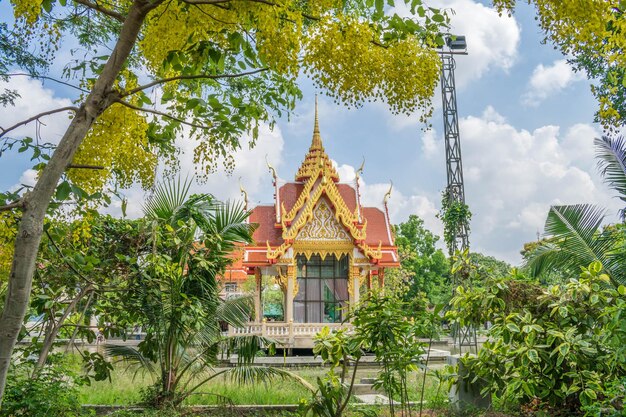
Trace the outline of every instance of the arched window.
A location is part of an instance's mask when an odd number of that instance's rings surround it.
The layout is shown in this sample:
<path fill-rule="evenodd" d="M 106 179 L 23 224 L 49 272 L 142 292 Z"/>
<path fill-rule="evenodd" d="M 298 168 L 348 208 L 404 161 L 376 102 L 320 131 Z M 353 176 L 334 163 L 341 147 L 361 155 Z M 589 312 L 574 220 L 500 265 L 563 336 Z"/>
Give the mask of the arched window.
<path fill-rule="evenodd" d="M 335 255 L 327 255 L 324 260 L 318 255 L 314 255 L 308 260 L 300 254 L 297 258 L 297 268 L 298 292 L 294 299 L 294 321 L 301 323 L 337 323 L 343 320 L 344 310 L 348 303 L 348 257 L 344 255 L 337 259 Z"/>

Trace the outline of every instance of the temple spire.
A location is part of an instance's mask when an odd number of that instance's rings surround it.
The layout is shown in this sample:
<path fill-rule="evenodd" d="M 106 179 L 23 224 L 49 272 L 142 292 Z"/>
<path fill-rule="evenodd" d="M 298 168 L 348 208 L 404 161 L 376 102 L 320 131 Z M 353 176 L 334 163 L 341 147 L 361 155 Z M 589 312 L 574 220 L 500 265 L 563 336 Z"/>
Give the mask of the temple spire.
<path fill-rule="evenodd" d="M 315 99 L 315 110 L 313 136 L 310 148 L 305 158 L 296 175 L 296 181 L 304 181 L 310 178 L 317 178 L 321 176 L 324 184 L 327 176 L 335 182 L 339 182 L 339 176 L 330 159 L 326 153 L 323 146 L 319 127 L 318 100 L 316 94 Z"/>
<path fill-rule="evenodd" d="M 319 127 L 318 106 L 318 98 L 316 94 L 315 99 L 315 110 L 314 125 L 312 142 L 311 146 L 311 150 L 316 149 L 323 149 L 320 131 Z"/>

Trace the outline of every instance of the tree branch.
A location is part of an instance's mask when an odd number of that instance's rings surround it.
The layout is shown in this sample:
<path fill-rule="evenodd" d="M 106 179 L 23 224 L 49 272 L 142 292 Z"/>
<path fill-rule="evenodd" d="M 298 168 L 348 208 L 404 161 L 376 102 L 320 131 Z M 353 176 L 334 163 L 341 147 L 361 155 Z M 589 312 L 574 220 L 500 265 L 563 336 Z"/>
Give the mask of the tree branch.
<path fill-rule="evenodd" d="M 96 11 L 113 18 L 123 23 L 125 19 L 125 16 L 113 10 L 108 9 L 98 4 L 96 0 L 92 2 L 88 0 L 74 0 L 74 2 Z"/>
<path fill-rule="evenodd" d="M 20 122 L 6 129 L 0 127 L 0 138 L 7 134 L 9 132 L 23 125 L 25 125 L 42 117 L 53 114 L 66 111 L 71 111 L 76 112 L 80 109 L 75 106 L 68 106 L 53 110 L 47 111 Z"/>
<path fill-rule="evenodd" d="M 202 4 L 209 5 L 213 4 L 228 3 L 232 1 L 233 0 L 183 0 L 183 2 L 189 4 L 194 5 L 198 5 Z"/>
<path fill-rule="evenodd" d="M 25 76 L 30 78 L 43 79 L 52 81 L 61 84 L 71 87 L 85 93 L 89 93 L 89 91 L 71 84 L 51 77 L 40 75 L 25 73 L 2 73 L 0 76 L 12 77 L 15 76 Z"/>
<path fill-rule="evenodd" d="M 184 120 L 163 112 L 157 110 L 144 108 L 136 106 L 122 100 L 116 100 L 116 102 L 134 110 L 153 114 L 170 119 L 189 126 L 195 128 L 204 129 L 208 129 L 212 127 L 210 126 L 197 124 Z"/>
<path fill-rule="evenodd" d="M 100 166 L 83 164 L 71 164 L 66 168 L 71 169 L 86 169 L 99 170 L 103 170 L 104 168 L 104 166 Z"/>
<path fill-rule="evenodd" d="M 229 3 L 233 0 L 181 0 L 185 3 L 192 5 L 217 5 L 225 3 Z M 265 4 L 271 6 L 277 6 L 277 3 L 269 0 L 247 0 L 253 3 L 260 3 Z M 308 14 L 302 13 L 302 16 L 308 19 L 316 21 L 320 20 L 320 18 Z"/>
<path fill-rule="evenodd" d="M 24 201 L 21 199 L 12 203 L 2 206 L 0 206 L 0 212 L 7 211 L 9 211 L 15 208 L 20 208 L 24 207 Z"/>
<path fill-rule="evenodd" d="M 155 86 L 178 80 L 210 79 L 235 78 L 256 74 L 262 72 L 266 71 L 270 68 L 262 68 L 251 71 L 234 74 L 208 75 L 210 74 L 188 75 L 184 75 L 171 77 L 153 81 L 149 83 L 121 93 L 120 96 L 125 97 Z"/>

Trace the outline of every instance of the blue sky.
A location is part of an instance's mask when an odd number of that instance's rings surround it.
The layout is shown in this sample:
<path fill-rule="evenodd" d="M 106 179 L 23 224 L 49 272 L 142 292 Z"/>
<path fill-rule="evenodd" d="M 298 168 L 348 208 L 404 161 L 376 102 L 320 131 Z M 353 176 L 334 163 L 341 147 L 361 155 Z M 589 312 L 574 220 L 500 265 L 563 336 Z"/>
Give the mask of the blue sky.
<path fill-rule="evenodd" d="M 522 3 L 513 17 L 500 16 L 486 5 L 470 0 L 442 0 L 428 3 L 455 10 L 452 20 L 453 33 L 466 34 L 469 54 L 457 58 L 456 81 L 467 201 L 474 215 L 470 238 L 472 249 L 516 263 L 520 261 L 519 251 L 524 243 L 537 238 L 550 205 L 589 202 L 607 207 L 608 219 L 614 222 L 620 204 L 596 173 L 592 140 L 602 132 L 592 122 L 596 104 L 589 91 L 589 83 L 579 74 L 573 73 L 561 54 L 548 45 L 541 45 L 542 35 L 534 20 L 534 10 Z M 350 110 L 337 105 L 320 95 L 320 126 L 327 153 L 337 163 L 342 180 L 352 181 L 355 169 L 365 157 L 363 200 L 369 205 L 380 205 L 391 179 L 395 186 L 389 205 L 392 222 L 404 221 L 411 213 L 420 215 L 432 231 L 441 234 L 442 226 L 435 215 L 440 205 L 440 191 L 446 186 L 442 119 L 439 93 L 437 89 L 431 130 L 425 132 L 415 116 L 393 116 L 381 102 Z M 274 131 L 264 128 L 257 146 L 251 150 L 246 147 L 237 154 L 237 167 L 231 177 L 220 171 L 194 189 L 209 192 L 222 199 L 239 198 L 238 177 L 249 192 L 252 203 L 272 201 L 271 178 L 265 164 L 266 155 L 283 180 L 291 181 L 311 141 L 315 90 L 307 79 L 302 79 L 304 97 L 289 120 L 280 120 Z M 55 84 L 22 78 L 12 80 L 12 86 L 21 92 L 22 98 L 14 109 L 4 109 L 0 114 L 0 126 L 7 126 L 19 120 L 60 105 L 68 105 L 75 92 Z M 8 189 L 22 182 L 33 182 L 29 161 L 14 154 L 6 154 L 0 160 L 0 189 Z M 47 118 L 42 129 L 50 140 L 58 140 L 68 122 L 63 116 Z M 144 195 L 140 189 L 127 190 L 130 215 L 140 215 Z M 54 72 L 69 60 L 69 45 L 63 45 Z M 9 12 L 8 2 L 0 2 L 0 16 L 6 17 Z M 185 154 L 180 166 L 191 167 L 191 155 Z M 182 137 L 178 142 L 183 149 L 191 149 L 192 145 Z M 27 127 L 16 133 L 34 135 L 34 127 Z M 110 211 L 119 212 L 116 202 Z"/>

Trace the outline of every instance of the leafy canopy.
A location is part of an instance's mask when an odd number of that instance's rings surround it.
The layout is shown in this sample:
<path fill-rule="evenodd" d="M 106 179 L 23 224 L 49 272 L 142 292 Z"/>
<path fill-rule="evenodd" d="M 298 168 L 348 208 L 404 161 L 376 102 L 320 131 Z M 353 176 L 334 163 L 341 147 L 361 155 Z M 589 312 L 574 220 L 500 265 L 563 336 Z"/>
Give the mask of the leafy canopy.
<path fill-rule="evenodd" d="M 254 0 L 120 0 L 104 3 L 88 1 L 46 0 L 12 0 L 17 30 L 23 33 L 23 42 L 38 51 L 37 56 L 48 59 L 32 68 L 22 65 L 31 76 L 40 76 L 66 36 L 72 35 L 79 45 L 72 61 L 66 66 L 62 76 L 70 81 L 79 79 L 80 101 L 93 86 L 109 56 L 110 43 L 120 39 L 122 26 L 135 6 L 149 4 L 153 6 L 142 23 L 138 40 L 114 84 L 115 99 L 93 125 L 74 158 L 73 163 L 103 167 L 98 170 L 70 170 L 69 178 L 89 192 L 94 192 L 112 180 L 125 187 L 136 181 L 146 187 L 153 183 L 158 156 L 165 157 L 175 169 L 177 150 L 173 139 L 182 133 L 196 140 L 194 155 L 199 170 L 206 175 L 222 162 L 229 170 L 234 166 L 233 151 L 240 147 L 242 134 L 249 133 L 254 144 L 260 123 L 273 123 L 275 117 L 291 110 L 301 94 L 296 82 L 298 75 L 307 74 L 318 88 L 339 102 L 352 106 L 373 100 L 385 101 L 394 112 L 420 112 L 424 121 L 432 112 L 431 98 L 438 79 L 440 62 L 434 47 L 443 43 L 441 33 L 446 30 L 448 18 L 441 10 L 422 5 L 421 1 L 409 1 L 411 14 L 408 18 L 385 14 L 385 1 L 297 0 L 258 1 Z M 5 45 L 3 55 L 16 54 Z"/>
<path fill-rule="evenodd" d="M 451 291 L 449 284 L 449 264 L 442 250 L 434 247 L 440 238 L 424 227 L 424 221 L 416 215 L 410 215 L 408 220 L 394 227 L 401 265 L 399 273 L 405 275 L 405 279 L 408 289 L 404 296 L 405 300 L 413 300 L 418 299 L 420 293 L 424 293 L 432 303 L 440 303 L 448 296 Z"/>

